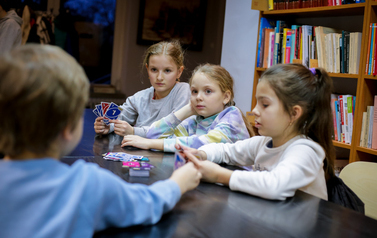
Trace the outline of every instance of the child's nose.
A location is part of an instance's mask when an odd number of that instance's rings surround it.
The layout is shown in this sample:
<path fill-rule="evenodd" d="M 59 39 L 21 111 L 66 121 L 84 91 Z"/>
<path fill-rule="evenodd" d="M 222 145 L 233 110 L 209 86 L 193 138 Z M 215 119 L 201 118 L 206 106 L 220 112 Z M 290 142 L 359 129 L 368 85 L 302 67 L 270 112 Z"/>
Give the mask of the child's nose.
<path fill-rule="evenodd" d="M 157 76 L 157 80 L 163 80 L 163 73 L 160 71 L 159 71 Z"/>
<path fill-rule="evenodd" d="M 254 107 L 252 111 L 251 111 L 253 116 L 259 116 L 259 110 L 258 112 L 257 107 Z"/>

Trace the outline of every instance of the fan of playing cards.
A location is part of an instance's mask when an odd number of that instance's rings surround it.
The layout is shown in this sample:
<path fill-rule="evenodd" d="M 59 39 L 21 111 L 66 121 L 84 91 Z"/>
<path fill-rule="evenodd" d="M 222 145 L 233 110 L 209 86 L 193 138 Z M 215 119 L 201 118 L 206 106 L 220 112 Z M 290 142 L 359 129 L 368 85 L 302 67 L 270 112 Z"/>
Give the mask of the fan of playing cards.
<path fill-rule="evenodd" d="M 93 111 L 96 116 L 98 117 L 102 117 L 104 118 L 103 121 L 106 125 L 109 125 L 109 120 L 117 120 L 121 112 L 122 108 L 121 108 L 116 104 L 112 102 L 111 103 L 105 102 L 101 102 L 101 104 L 98 104 L 94 107 L 96 107 Z"/>

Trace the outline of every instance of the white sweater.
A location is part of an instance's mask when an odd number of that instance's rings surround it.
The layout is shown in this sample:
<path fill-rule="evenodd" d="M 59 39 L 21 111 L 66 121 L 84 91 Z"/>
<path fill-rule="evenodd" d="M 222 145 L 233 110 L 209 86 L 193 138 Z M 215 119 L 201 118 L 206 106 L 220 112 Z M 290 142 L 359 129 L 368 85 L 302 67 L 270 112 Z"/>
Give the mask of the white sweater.
<path fill-rule="evenodd" d="M 217 163 L 224 163 L 241 166 L 248 166 L 252 165 L 254 171 L 241 171 L 237 170 L 232 173 L 229 183 L 230 190 L 240 191 L 268 199 L 284 200 L 288 197 L 294 196 L 296 190 L 298 189 L 323 199 L 327 201 L 327 191 L 325 177 L 323 167 L 323 161 L 325 157 L 325 153 L 322 147 L 317 143 L 303 136 L 297 136 L 278 148 L 270 148 L 266 145 L 271 142 L 271 138 L 263 136 L 255 136 L 251 138 L 231 144 L 209 144 L 198 148 L 207 154 L 207 160 Z"/>

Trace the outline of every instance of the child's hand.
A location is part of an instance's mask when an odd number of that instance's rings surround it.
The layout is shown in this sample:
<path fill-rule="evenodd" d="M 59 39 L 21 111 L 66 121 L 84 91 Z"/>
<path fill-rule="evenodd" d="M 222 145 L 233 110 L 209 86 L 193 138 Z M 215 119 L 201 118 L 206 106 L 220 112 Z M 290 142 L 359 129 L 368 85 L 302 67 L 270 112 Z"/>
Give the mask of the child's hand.
<path fill-rule="evenodd" d="M 184 151 L 184 153 L 189 161 L 190 161 L 195 164 L 195 165 L 199 170 L 202 175 L 202 179 L 205 181 L 212 183 L 221 183 L 225 185 L 229 185 L 229 183 L 230 177 L 233 171 L 223 168 L 217 164 L 209 161 L 201 161 L 197 159 L 197 157 L 188 151 Z"/>
<path fill-rule="evenodd" d="M 176 182 L 179 186 L 182 194 L 197 187 L 199 183 L 202 176 L 200 172 L 198 170 L 194 165 L 193 163 L 189 162 L 188 163 L 178 169 L 174 171 L 170 178 L 172 180 Z"/>
<path fill-rule="evenodd" d="M 136 135 L 127 135 L 123 138 L 121 146 L 133 146 L 142 149 L 150 149 L 150 140 Z"/>
<path fill-rule="evenodd" d="M 180 109 L 175 112 L 174 113 L 174 114 L 178 119 L 182 121 L 189 117 L 193 115 L 198 115 L 196 111 L 193 106 L 192 106 L 191 103 L 187 104 Z"/>
<path fill-rule="evenodd" d="M 106 125 L 103 121 L 103 117 L 97 117 L 94 123 L 94 129 L 97 134 L 108 134 L 110 129 L 110 125 Z"/>
<path fill-rule="evenodd" d="M 120 135 L 120 136 L 133 135 L 134 133 L 134 129 L 128 122 L 121 120 L 111 120 L 108 122 L 113 123 L 114 123 L 114 133 Z"/>
<path fill-rule="evenodd" d="M 175 146 L 175 149 L 183 151 L 180 153 L 184 156 L 182 157 L 186 157 L 186 156 L 184 152 L 189 152 L 195 156 L 200 160 L 206 160 L 207 158 L 207 156 L 205 152 L 203 151 L 188 147 L 177 143 Z"/>

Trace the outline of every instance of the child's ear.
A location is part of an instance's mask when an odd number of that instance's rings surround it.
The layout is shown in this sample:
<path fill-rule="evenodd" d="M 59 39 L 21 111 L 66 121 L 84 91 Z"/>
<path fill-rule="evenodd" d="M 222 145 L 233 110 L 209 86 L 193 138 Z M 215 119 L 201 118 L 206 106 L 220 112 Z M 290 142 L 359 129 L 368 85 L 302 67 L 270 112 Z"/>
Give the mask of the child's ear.
<path fill-rule="evenodd" d="M 295 121 L 301 117 L 302 113 L 302 107 L 298 105 L 294 105 L 296 106 L 293 106 L 292 111 L 291 118 L 292 116 L 292 121 Z"/>
<path fill-rule="evenodd" d="M 67 141 L 70 141 L 72 139 L 73 135 L 72 127 L 69 125 L 67 125 L 63 130 L 61 134 L 63 139 Z"/>
<path fill-rule="evenodd" d="M 148 70 L 148 64 L 145 64 L 146 69 Z"/>
<path fill-rule="evenodd" d="M 224 93 L 224 97 L 223 104 L 226 105 L 230 100 L 231 96 L 231 92 L 228 90 Z"/>
<path fill-rule="evenodd" d="M 178 69 L 178 78 L 180 78 L 182 73 L 183 73 L 184 67 L 185 66 L 180 66 Z"/>

